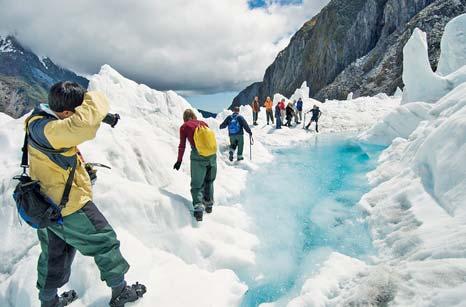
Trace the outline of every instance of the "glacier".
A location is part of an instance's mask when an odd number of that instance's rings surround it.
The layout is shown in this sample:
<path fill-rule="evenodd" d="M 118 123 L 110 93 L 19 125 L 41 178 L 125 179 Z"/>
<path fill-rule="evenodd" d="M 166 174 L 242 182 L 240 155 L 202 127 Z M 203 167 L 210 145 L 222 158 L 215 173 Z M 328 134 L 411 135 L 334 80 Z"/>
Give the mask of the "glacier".
<path fill-rule="evenodd" d="M 456 51 L 464 46 L 465 14 L 447 26 L 442 44 L 442 59 L 436 74 L 426 64 L 425 34 L 416 29 L 405 50 L 404 83 L 403 97 L 383 95 L 322 103 L 310 98 L 307 83 L 298 89 L 290 99 L 303 98 L 305 111 L 317 103 L 323 112 L 319 126 L 326 133 L 359 132 L 358 142 L 388 146 L 379 157 L 377 168 L 367 175 L 372 189 L 358 202 L 364 213 L 376 253 L 370 260 L 364 261 L 336 252 L 330 253 L 316 272 L 305 276 L 301 287 L 294 297 L 289 297 L 261 306 L 349 306 L 387 304 L 394 306 L 465 306 L 466 296 L 466 163 L 466 64 L 463 52 Z M 256 255 L 260 242 L 245 208 L 249 204 L 241 202 L 249 174 L 273 162 L 275 148 L 288 149 L 316 138 L 316 134 L 302 129 L 276 129 L 263 125 L 254 128 L 253 160 L 238 164 L 227 162 L 228 136 L 218 129 L 219 123 L 231 112 L 226 110 L 213 119 L 205 119 L 217 134 L 219 147 L 215 211 L 198 225 L 190 216 L 189 165 L 184 163 L 179 173 L 172 170 L 178 144 L 178 129 L 182 121 L 182 111 L 192 106 L 175 92 L 160 92 L 127 79 L 108 65 L 104 65 L 99 73 L 91 77 L 88 89 L 101 91 L 109 98 L 112 112 L 120 113 L 122 120 L 115 129 L 101 127 L 95 140 L 83 144 L 80 148 L 87 161 L 103 163 L 112 166 L 112 170 L 100 170 L 95 188 L 95 202 L 115 229 L 121 242 L 122 252 L 132 266 L 127 276 L 129 282 L 139 280 L 147 284 L 149 293 L 134 306 L 239 306 L 248 287 L 238 276 L 237 271 L 252 270 L 256 265 Z M 0 164 L 2 171 L 0 182 L 0 222 L 3 226 L 0 249 L 0 306 L 39 306 L 35 284 L 35 267 L 40 250 L 34 231 L 25 225 L 20 225 L 11 195 L 15 183 L 10 179 L 20 172 L 19 166 L 24 118 L 16 120 L 0 113 Z M 91 258 L 77 256 L 68 287 L 76 290 L 81 298 L 72 306 L 102 306 L 107 304 L 110 292 L 97 278 L 98 272 Z M 247 106 L 241 108 L 241 112 L 251 123 L 253 110 Z M 260 112 L 259 122 L 265 123 L 265 112 Z M 279 94 L 275 94 L 274 102 L 284 97 Z"/>

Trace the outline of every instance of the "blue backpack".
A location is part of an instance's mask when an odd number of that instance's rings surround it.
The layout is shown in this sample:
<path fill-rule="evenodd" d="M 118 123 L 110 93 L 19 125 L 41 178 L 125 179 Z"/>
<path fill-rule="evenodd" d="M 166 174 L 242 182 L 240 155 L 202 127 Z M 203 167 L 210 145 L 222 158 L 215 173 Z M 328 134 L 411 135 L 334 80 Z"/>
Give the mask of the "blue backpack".
<path fill-rule="evenodd" d="M 235 135 L 239 133 L 241 129 L 240 122 L 239 124 L 238 117 L 240 115 L 236 114 L 232 114 L 230 122 L 228 126 L 229 134 L 231 135 Z"/>

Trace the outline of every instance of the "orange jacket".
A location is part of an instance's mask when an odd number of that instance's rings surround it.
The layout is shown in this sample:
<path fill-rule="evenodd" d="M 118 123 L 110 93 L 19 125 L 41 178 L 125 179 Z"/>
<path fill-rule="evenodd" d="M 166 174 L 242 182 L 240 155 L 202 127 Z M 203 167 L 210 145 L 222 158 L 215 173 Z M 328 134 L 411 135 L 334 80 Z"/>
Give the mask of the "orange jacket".
<path fill-rule="evenodd" d="M 271 100 L 268 101 L 267 99 L 264 104 L 264 106 L 266 109 L 267 110 L 272 110 L 273 108 L 273 101 Z"/>

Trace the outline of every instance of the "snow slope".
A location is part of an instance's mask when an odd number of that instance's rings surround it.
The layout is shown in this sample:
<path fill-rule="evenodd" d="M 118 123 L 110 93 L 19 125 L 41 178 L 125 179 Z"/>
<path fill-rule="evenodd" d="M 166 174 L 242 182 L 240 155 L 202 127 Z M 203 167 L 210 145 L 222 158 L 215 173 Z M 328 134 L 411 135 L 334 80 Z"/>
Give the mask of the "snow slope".
<path fill-rule="evenodd" d="M 254 127 L 254 161 L 232 166 L 226 162 L 227 140 L 226 131 L 218 131 L 219 122 L 229 113 L 224 111 L 217 119 L 207 119 L 211 127 L 217 131 L 220 147 L 218 176 L 216 183 L 216 208 L 200 225 L 193 221 L 188 210 L 190 206 L 188 152 L 180 173 L 171 169 L 175 161 L 178 142 L 178 128 L 182 121 L 182 111 L 190 105 L 174 92 L 160 92 L 126 79 L 106 64 L 98 74 L 91 78 L 89 89 L 103 91 L 110 99 L 112 112 L 119 112 L 122 118 L 117 128 L 101 127 L 96 139 L 80 147 L 87 161 L 99 162 L 113 166 L 111 171 L 99 170 L 94 200 L 114 227 L 122 243 L 122 250 L 132 266 L 128 276 L 129 281 L 138 280 L 147 284 L 150 290 L 138 306 L 237 306 L 248 287 L 238 279 L 234 271 L 246 270 L 255 264 L 255 249 L 259 242 L 251 230 L 251 222 L 242 209 L 245 204 L 240 204 L 240 194 L 245 188 L 247 172 L 273 160 L 270 146 L 286 146 L 313 138 L 314 134 L 298 128 L 277 130 L 267 126 Z M 0 113 L 0 164 L 2 168 L 0 195 L 2 203 L 0 210 L 0 223 L 4 226 L 1 236 L 3 243 L 0 247 L 0 306 L 38 306 L 35 284 L 35 265 L 40 251 L 34 232 L 25 225 L 20 226 L 11 195 L 15 183 L 10 179 L 18 173 L 23 119 L 13 120 Z M 320 130 L 331 132 L 363 130 L 372 125 L 400 103 L 400 99 L 382 97 L 362 98 L 347 102 L 330 101 L 322 106 L 323 116 Z M 78 256 L 74 265 L 69 287 L 76 289 L 81 297 L 76 306 L 103 306 L 108 299 L 108 290 L 96 277 L 98 273 L 92 259 Z M 306 86 L 296 92 L 304 96 L 306 109 L 316 102 L 305 96 Z M 250 106 L 241 110 L 249 121 L 251 116 Z M 265 123 L 265 112 L 261 112 L 260 122 Z"/>

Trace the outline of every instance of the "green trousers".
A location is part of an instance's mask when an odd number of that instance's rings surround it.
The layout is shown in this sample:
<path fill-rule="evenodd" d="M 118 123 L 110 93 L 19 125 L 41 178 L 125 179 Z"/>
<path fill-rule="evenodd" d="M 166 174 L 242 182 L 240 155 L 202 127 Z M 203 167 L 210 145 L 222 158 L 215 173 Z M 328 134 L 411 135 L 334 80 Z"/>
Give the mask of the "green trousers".
<path fill-rule="evenodd" d="M 113 229 L 102 214 L 97 208 L 94 203 L 88 202 L 83 208 L 68 216 L 64 217 L 64 221 L 63 225 L 56 225 L 43 229 L 37 231 L 42 250 L 38 262 L 38 273 L 37 288 L 42 291 L 49 289 L 55 289 L 61 287 L 68 282 L 71 271 L 71 266 L 77 249 L 82 255 L 93 257 L 100 272 L 100 277 L 110 288 L 119 284 L 124 280 L 124 275 L 129 269 L 129 265 L 120 253 L 120 244 Z"/>
<path fill-rule="evenodd" d="M 193 207 L 195 211 L 203 211 L 203 204 L 206 206 L 212 206 L 214 201 L 214 183 L 217 171 L 216 154 L 209 157 L 201 157 L 194 148 L 191 152 L 191 192 L 193 203 Z"/>
<path fill-rule="evenodd" d="M 230 136 L 230 152 L 234 152 L 237 148 L 237 157 L 239 158 L 243 158 L 244 140 L 244 135 L 240 134 L 241 135 L 234 135 Z"/>

